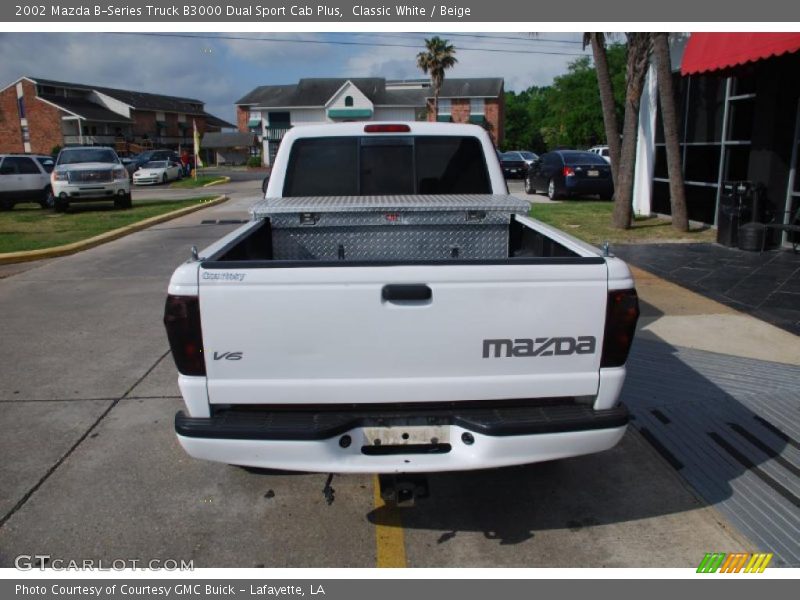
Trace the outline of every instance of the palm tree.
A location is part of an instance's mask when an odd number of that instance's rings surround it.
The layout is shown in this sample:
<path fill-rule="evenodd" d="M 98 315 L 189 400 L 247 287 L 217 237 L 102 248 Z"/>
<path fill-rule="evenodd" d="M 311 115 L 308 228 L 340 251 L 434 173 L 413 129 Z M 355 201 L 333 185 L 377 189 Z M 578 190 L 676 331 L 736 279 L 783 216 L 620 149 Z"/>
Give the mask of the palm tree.
<path fill-rule="evenodd" d="M 622 138 L 612 220 L 613 226 L 620 229 L 629 229 L 631 224 L 633 188 L 640 102 L 648 67 L 652 39 L 650 33 L 635 32 L 626 34 L 627 42 L 626 91 Z"/>
<path fill-rule="evenodd" d="M 454 55 L 456 51 L 453 45 L 435 35 L 433 38 L 425 39 L 425 51 L 418 53 L 417 58 L 417 67 L 422 70 L 424 74 L 430 74 L 431 82 L 434 94 L 434 120 L 438 120 L 438 105 L 439 97 L 444 79 L 445 70 L 451 68 L 458 62 Z"/>
<path fill-rule="evenodd" d="M 653 52 L 655 60 L 663 129 L 665 144 L 670 190 L 670 196 L 673 227 L 680 231 L 688 231 L 688 221 L 686 205 L 684 182 L 681 166 L 678 125 L 677 121 L 675 99 L 673 88 L 672 74 L 668 35 L 667 33 L 653 33 Z"/>
<path fill-rule="evenodd" d="M 613 182 L 616 190 L 620 155 L 620 145 L 619 128 L 616 111 L 612 82 L 607 57 L 604 33 L 589 32 L 584 34 L 583 42 L 584 46 L 591 45 L 600 96 L 606 139 L 609 149 L 609 154 Z"/>

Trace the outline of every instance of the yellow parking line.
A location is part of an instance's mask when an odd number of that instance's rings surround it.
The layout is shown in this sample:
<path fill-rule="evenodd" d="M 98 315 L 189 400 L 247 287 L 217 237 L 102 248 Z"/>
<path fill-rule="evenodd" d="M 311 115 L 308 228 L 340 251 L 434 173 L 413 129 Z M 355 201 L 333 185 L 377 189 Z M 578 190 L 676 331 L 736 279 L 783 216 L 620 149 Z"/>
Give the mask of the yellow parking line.
<path fill-rule="evenodd" d="M 406 558 L 404 536 L 399 510 L 396 506 L 386 505 L 381 496 L 378 476 L 374 475 L 373 479 L 374 499 L 374 506 L 380 521 L 376 526 L 376 540 L 377 568 L 406 568 Z"/>

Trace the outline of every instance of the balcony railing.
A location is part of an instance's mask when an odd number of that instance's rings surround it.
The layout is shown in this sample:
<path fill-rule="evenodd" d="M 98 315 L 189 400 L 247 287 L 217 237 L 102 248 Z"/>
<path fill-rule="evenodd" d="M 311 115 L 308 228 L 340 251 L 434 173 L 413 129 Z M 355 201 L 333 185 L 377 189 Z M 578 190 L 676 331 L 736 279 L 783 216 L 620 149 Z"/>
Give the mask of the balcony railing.
<path fill-rule="evenodd" d="M 265 130 L 265 138 L 269 141 L 280 141 L 284 136 L 290 129 L 292 127 L 266 127 Z"/>
<path fill-rule="evenodd" d="M 85 135 L 81 136 L 75 135 L 64 135 L 64 145 L 114 145 L 116 137 L 112 135 Z"/>
<path fill-rule="evenodd" d="M 139 136 L 91 135 L 86 134 L 82 136 L 71 134 L 64 134 L 64 145 L 101 145 L 115 147 L 118 152 L 139 152 L 143 150 L 162 147 L 173 148 L 180 146 L 190 148 L 193 144 L 193 137 L 190 132 L 188 135 L 182 136 L 151 135 L 147 137 Z"/>

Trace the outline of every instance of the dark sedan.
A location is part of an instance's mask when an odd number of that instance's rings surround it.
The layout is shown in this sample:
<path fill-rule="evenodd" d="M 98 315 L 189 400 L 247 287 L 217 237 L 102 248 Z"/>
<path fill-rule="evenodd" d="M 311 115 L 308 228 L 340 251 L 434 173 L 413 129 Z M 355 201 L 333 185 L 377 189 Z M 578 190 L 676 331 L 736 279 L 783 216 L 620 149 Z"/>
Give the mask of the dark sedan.
<path fill-rule="evenodd" d="M 571 150 L 559 150 L 542 155 L 531 167 L 525 179 L 525 191 L 530 194 L 540 191 L 545 191 L 550 199 L 587 195 L 597 195 L 603 200 L 609 200 L 613 197 L 614 189 L 609 164 L 601 157 L 591 152 Z"/>
<path fill-rule="evenodd" d="M 178 153 L 173 150 L 165 149 L 161 149 L 157 150 L 151 150 L 145 151 L 131 158 L 134 164 L 133 172 L 137 170 L 147 163 L 153 161 L 163 161 L 168 160 L 176 162 L 181 161 Z"/>
<path fill-rule="evenodd" d="M 528 170 L 528 164 L 519 152 L 507 152 L 503 153 L 498 153 L 503 174 L 506 178 L 521 178 L 525 177 Z"/>

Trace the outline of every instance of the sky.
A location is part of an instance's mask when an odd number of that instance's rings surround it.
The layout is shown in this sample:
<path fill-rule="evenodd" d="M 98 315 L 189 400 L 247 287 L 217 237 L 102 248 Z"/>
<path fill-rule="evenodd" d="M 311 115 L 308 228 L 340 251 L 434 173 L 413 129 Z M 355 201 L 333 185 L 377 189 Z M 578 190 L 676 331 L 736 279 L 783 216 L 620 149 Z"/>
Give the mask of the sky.
<path fill-rule="evenodd" d="M 424 39 L 434 33 L 348 33 L 0 33 L 0 87 L 4 87 L 25 75 L 42 78 L 195 98 L 205 102 L 207 111 L 235 123 L 234 102 L 259 85 L 296 83 L 302 77 L 383 77 L 389 79 L 426 77 L 415 67 L 415 55 L 423 49 Z M 569 63 L 582 54 L 581 33 L 521 33 L 436 33 L 455 45 L 458 64 L 446 73 L 446 77 L 504 77 L 506 90 L 521 91 L 533 85 L 549 85 L 554 77 L 565 72 Z"/>

